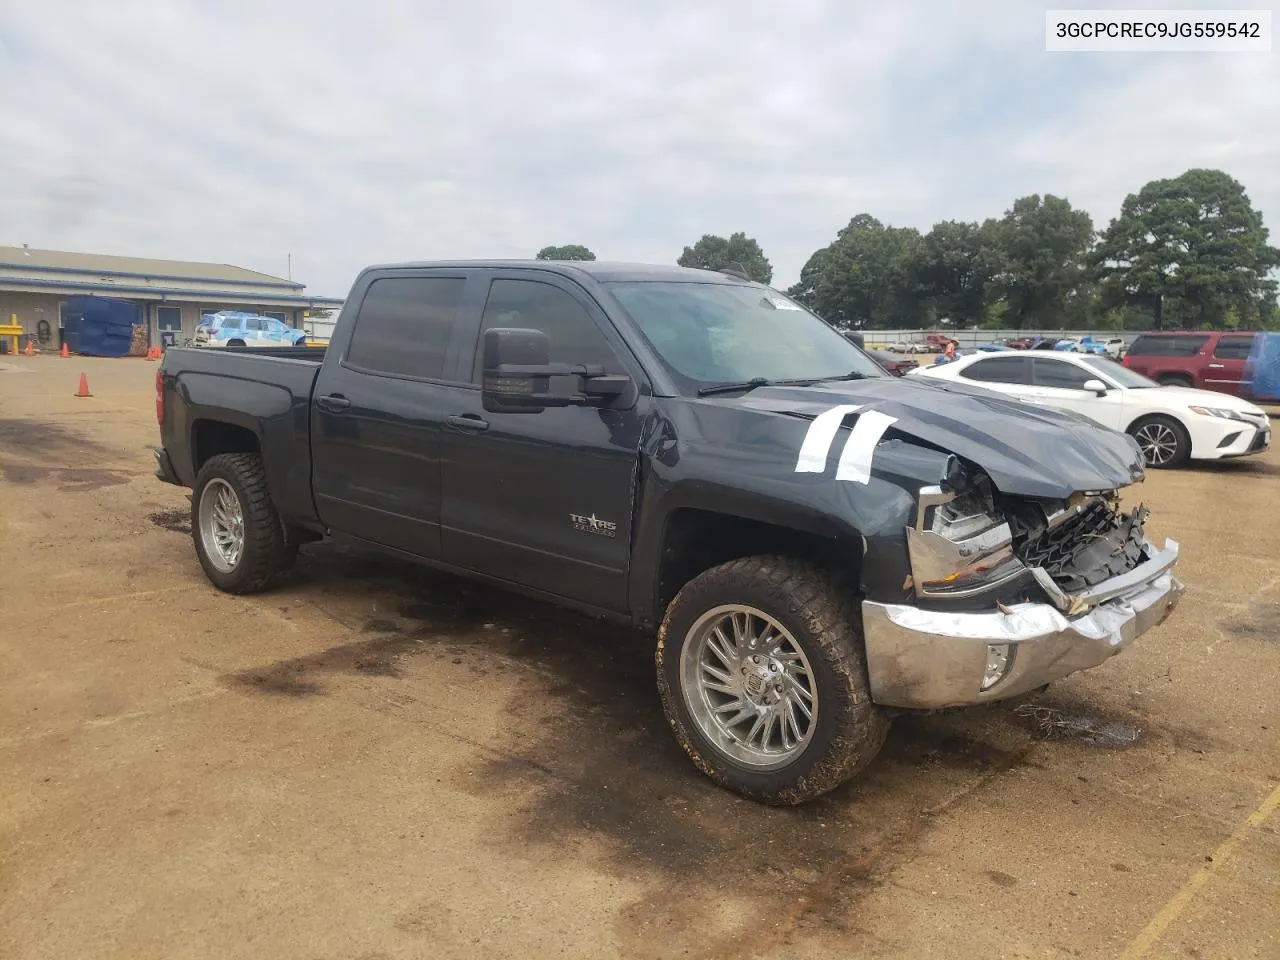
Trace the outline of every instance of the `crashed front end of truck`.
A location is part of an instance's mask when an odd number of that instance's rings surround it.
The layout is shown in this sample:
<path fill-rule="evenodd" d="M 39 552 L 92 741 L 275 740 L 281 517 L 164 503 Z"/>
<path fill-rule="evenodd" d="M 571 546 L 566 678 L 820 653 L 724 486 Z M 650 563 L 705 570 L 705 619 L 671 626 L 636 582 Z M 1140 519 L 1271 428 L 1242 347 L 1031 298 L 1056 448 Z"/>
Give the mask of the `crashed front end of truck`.
<path fill-rule="evenodd" d="M 905 530 L 911 572 L 903 588 L 913 596 L 910 603 L 863 603 L 866 650 L 873 700 L 888 707 L 933 709 L 980 703 L 1019 695 L 1105 661 L 1169 615 L 1184 590 L 1172 573 L 1180 547 L 1171 539 L 1158 548 L 1145 536 L 1146 507 L 1122 509 L 1118 490 L 1076 492 L 1064 499 L 1001 495 L 984 472 L 950 457 L 943 479 L 920 489 L 914 523 Z"/>

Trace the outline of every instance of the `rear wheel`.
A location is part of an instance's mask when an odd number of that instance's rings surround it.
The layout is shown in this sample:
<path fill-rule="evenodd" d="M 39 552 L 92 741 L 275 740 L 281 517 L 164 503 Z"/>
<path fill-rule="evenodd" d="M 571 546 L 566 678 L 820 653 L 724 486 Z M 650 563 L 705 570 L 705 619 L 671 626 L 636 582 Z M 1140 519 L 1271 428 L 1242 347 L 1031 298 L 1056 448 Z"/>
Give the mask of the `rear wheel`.
<path fill-rule="evenodd" d="M 1184 375 L 1176 374 L 1164 374 L 1156 378 L 1157 383 L 1163 386 L 1188 387 L 1192 387 L 1193 385 L 1191 378 Z"/>
<path fill-rule="evenodd" d="M 1191 450 L 1190 438 L 1184 426 L 1176 420 L 1166 416 L 1155 415 L 1142 418 L 1130 426 L 1128 432 L 1138 443 L 1147 466 L 1158 469 L 1171 468 L 1181 465 L 1189 457 Z"/>
<path fill-rule="evenodd" d="M 259 591 L 292 565 L 297 553 L 298 537 L 288 535 L 271 501 L 261 460 L 257 454 L 236 453 L 213 456 L 201 468 L 194 484 L 192 500 L 192 533 L 197 556 L 209 580 L 222 591 L 240 594 Z"/>
<path fill-rule="evenodd" d="M 702 573 L 682 589 L 669 607 L 660 630 L 657 651 L 658 684 L 665 714 L 680 744 L 698 768 L 717 783 L 757 801 L 781 805 L 799 804 L 831 791 L 863 769 L 880 751 L 890 724 L 883 711 L 871 702 L 856 598 L 845 583 L 818 567 L 786 557 L 758 556 L 732 561 Z"/>
<path fill-rule="evenodd" d="M 226 346 L 233 347 L 243 347 L 246 345 L 244 340 L 240 339 L 233 339 L 227 341 Z"/>

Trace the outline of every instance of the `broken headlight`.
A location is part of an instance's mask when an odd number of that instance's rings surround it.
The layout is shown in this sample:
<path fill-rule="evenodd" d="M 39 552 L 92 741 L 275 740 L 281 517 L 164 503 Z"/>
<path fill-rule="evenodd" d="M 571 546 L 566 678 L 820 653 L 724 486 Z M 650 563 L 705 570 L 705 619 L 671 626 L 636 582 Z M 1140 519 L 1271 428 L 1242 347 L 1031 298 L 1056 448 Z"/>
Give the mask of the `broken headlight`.
<path fill-rule="evenodd" d="M 908 549 L 916 595 L 939 598 L 961 598 L 985 591 L 1021 574 L 1026 569 L 1013 553 L 1013 536 L 1008 522 L 997 512 L 990 482 L 984 475 L 970 478 L 957 468 L 949 469 L 946 484 L 921 489 L 915 526 L 907 529 Z"/>

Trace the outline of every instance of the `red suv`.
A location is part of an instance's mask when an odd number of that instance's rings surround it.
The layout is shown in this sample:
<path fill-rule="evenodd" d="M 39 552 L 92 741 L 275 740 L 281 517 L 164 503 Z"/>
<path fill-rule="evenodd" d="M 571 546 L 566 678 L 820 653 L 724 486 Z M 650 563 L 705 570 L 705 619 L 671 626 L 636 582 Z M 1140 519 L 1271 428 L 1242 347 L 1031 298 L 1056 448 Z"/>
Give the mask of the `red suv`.
<path fill-rule="evenodd" d="M 1172 333 L 1143 333 L 1131 344 L 1123 360 L 1123 365 L 1164 385 L 1192 387 L 1241 396 L 1245 365 L 1254 341 L 1255 332 L 1188 331 Z"/>

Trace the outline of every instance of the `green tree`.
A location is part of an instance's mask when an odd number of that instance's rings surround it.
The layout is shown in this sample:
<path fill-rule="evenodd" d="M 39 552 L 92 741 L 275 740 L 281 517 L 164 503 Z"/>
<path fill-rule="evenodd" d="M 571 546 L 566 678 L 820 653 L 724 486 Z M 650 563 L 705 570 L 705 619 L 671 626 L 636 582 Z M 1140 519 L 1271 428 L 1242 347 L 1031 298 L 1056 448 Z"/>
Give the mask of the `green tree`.
<path fill-rule="evenodd" d="M 747 237 L 742 231 L 733 234 L 727 239 L 719 236 L 706 234 L 692 246 L 686 246 L 677 261 L 679 266 L 712 270 L 720 270 L 736 263 L 741 266 L 752 280 L 766 284 L 772 281 L 772 268 L 757 240 Z"/>
<path fill-rule="evenodd" d="M 1094 259 L 1108 305 L 1145 308 L 1152 315 L 1155 327 L 1250 327 L 1267 325 L 1276 314 L 1276 282 L 1268 274 L 1280 264 L 1280 250 L 1270 246 L 1261 213 L 1253 208 L 1241 184 L 1221 170 L 1190 169 L 1177 178 L 1151 181 L 1137 193 L 1126 197 L 1120 213 L 1103 234 Z"/>
<path fill-rule="evenodd" d="M 536 259 L 543 260 L 568 261 L 596 261 L 596 255 L 585 246 L 577 244 L 559 246 L 546 246 L 536 253 Z"/>
<path fill-rule="evenodd" d="M 1093 222 L 1085 211 L 1074 210 L 1068 200 L 1051 195 L 1032 195 L 1018 199 L 992 229 L 992 244 L 987 248 L 992 290 L 1006 302 L 1005 320 L 1016 329 L 1031 326 L 1049 327 L 1062 325 L 1066 317 L 1065 307 L 1070 296 L 1088 281 L 1088 258 L 1094 238 Z"/>
<path fill-rule="evenodd" d="M 830 245 L 814 253 L 802 269 L 799 282 L 787 292 L 835 326 L 880 329 L 920 325 L 927 317 L 927 302 L 920 289 L 917 265 L 922 236 L 913 228 L 898 228 L 886 226 L 866 213 L 855 216 Z"/>
<path fill-rule="evenodd" d="M 988 286 L 992 278 L 992 262 L 991 249 L 994 244 L 994 220 L 982 224 L 958 221 L 941 221 L 921 238 L 916 255 L 916 269 L 920 294 L 929 300 L 937 314 L 950 320 L 956 328 L 981 324 L 987 312 Z"/>

